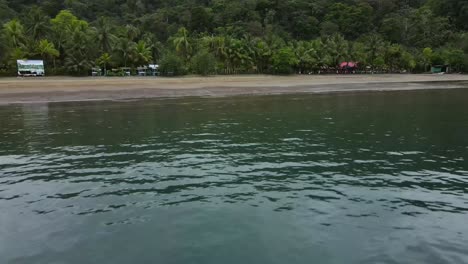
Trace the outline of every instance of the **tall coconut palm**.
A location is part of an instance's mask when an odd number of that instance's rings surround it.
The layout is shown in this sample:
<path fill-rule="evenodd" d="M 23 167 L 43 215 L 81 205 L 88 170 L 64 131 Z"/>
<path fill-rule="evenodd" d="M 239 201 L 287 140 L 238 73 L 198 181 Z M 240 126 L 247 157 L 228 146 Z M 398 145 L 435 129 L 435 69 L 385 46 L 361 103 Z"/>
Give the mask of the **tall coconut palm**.
<path fill-rule="evenodd" d="M 293 49 L 298 60 L 297 68 L 300 73 L 305 73 L 309 72 L 318 65 L 317 64 L 315 53 L 316 52 L 313 48 L 310 42 L 304 41 L 293 42 Z"/>
<path fill-rule="evenodd" d="M 123 61 L 125 67 L 127 67 L 128 62 L 131 61 L 135 51 L 136 43 L 126 38 L 120 38 L 117 46 L 115 50 L 116 53 L 120 56 Z"/>
<path fill-rule="evenodd" d="M 14 19 L 4 24 L 3 29 L 4 32 L 7 39 L 8 40 L 12 47 L 16 48 L 20 47 L 23 43 L 25 39 L 24 30 L 24 28 L 20 21 L 16 19 Z"/>
<path fill-rule="evenodd" d="M 92 67 L 92 65 L 90 61 L 85 57 L 80 56 L 76 54 L 68 54 L 66 58 L 65 57 L 64 65 L 67 69 L 69 72 L 77 74 L 82 74 L 88 69 Z"/>
<path fill-rule="evenodd" d="M 96 63 L 104 68 L 104 75 L 107 75 L 107 65 L 111 62 L 112 56 L 107 53 L 103 53 L 96 61 Z"/>
<path fill-rule="evenodd" d="M 90 35 L 90 32 L 77 30 L 71 33 L 72 34 L 65 44 L 64 48 L 65 50 L 65 60 L 64 60 L 66 68 L 71 72 L 81 74 L 88 70 L 92 65 L 90 57 L 91 55 L 89 51 L 91 50 L 90 45 L 92 43 Z"/>
<path fill-rule="evenodd" d="M 140 34 L 140 30 L 134 26 L 132 25 L 126 25 L 125 28 L 127 37 L 130 41 L 134 41 Z"/>
<path fill-rule="evenodd" d="M 41 8 L 35 6 L 30 9 L 25 18 L 25 25 L 26 31 L 31 38 L 35 41 L 37 41 L 47 35 L 50 29 L 50 18 L 43 12 Z"/>
<path fill-rule="evenodd" d="M 228 66 L 228 71 L 232 71 L 236 72 L 242 68 L 245 70 L 249 70 L 253 67 L 252 51 L 245 41 L 237 39 L 230 39 L 228 43 L 226 51 Z"/>
<path fill-rule="evenodd" d="M 366 53 L 367 60 L 371 67 L 374 68 L 376 63 L 377 58 L 382 56 L 385 50 L 386 44 L 379 34 L 372 34 L 363 38 L 363 43 L 365 43 L 365 47 L 364 48 L 367 54 Z"/>
<path fill-rule="evenodd" d="M 269 45 L 263 40 L 257 39 L 253 45 L 255 61 L 257 68 L 260 73 L 263 73 L 268 70 L 268 68 L 271 63 L 272 50 L 271 49 Z"/>
<path fill-rule="evenodd" d="M 104 17 L 99 17 L 96 23 L 95 31 L 96 31 L 97 42 L 99 43 L 99 47 L 102 52 L 107 53 L 111 51 L 113 44 L 116 40 L 116 36 L 112 33 L 112 29 L 113 30 L 108 18 Z"/>
<path fill-rule="evenodd" d="M 317 40 L 312 40 L 310 43 L 311 48 L 313 51 L 312 55 L 316 61 L 317 65 L 316 66 L 317 69 L 326 65 L 328 61 L 330 61 L 328 53 L 324 43 L 321 39 L 315 39 Z"/>
<path fill-rule="evenodd" d="M 330 63 L 333 65 L 329 65 L 335 67 L 339 65 L 342 60 L 347 60 L 348 58 L 349 45 L 342 35 L 336 34 L 327 39 L 326 42 L 328 53 L 331 59 Z"/>
<path fill-rule="evenodd" d="M 146 65 L 152 60 L 151 49 L 152 48 L 148 47 L 145 41 L 140 40 L 136 45 L 135 48 L 135 58 L 134 58 L 136 65 L 141 66 Z"/>
<path fill-rule="evenodd" d="M 220 58 L 221 59 L 225 59 L 226 57 L 226 38 L 223 36 L 218 36 L 214 38 L 213 46 L 214 50 L 213 50 L 216 57 Z"/>
<path fill-rule="evenodd" d="M 55 48 L 54 44 L 50 42 L 46 39 L 42 39 L 39 43 L 37 48 L 37 52 L 41 55 L 44 60 L 46 60 L 52 58 L 53 58 L 54 66 L 55 69 L 55 58 L 59 56 L 60 55 L 59 51 Z"/>
<path fill-rule="evenodd" d="M 192 54 L 193 50 L 193 49 L 190 38 L 189 39 L 189 34 L 186 28 L 182 26 L 178 31 L 176 35 L 173 39 L 173 43 L 175 47 L 177 53 L 184 58 L 184 59 L 189 60 Z"/>
<path fill-rule="evenodd" d="M 16 47 L 11 50 L 10 51 L 7 58 L 8 58 L 7 65 L 11 68 L 15 68 L 17 64 L 17 60 L 27 59 L 25 58 L 27 58 L 29 54 L 28 53 L 25 49 L 20 47 Z"/>
<path fill-rule="evenodd" d="M 23 49 L 21 48 L 14 48 L 10 53 L 10 58 L 16 65 L 16 60 L 25 59 L 27 58 L 29 54 Z"/>
<path fill-rule="evenodd" d="M 217 59 L 222 61 L 226 59 L 226 38 L 222 36 L 204 36 L 202 40 L 202 44 L 204 48 L 211 52 Z"/>
<path fill-rule="evenodd" d="M 143 40 L 144 40 L 151 51 L 152 62 L 156 62 L 158 60 L 162 57 L 163 48 L 164 48 L 163 44 L 157 39 L 156 35 L 148 33 L 143 36 Z"/>

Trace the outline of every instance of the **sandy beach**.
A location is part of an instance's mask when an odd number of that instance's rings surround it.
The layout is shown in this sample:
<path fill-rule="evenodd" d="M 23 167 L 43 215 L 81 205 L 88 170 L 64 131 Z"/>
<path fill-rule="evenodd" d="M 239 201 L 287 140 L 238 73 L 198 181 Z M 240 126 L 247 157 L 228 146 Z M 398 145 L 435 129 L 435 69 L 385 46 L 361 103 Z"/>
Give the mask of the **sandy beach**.
<path fill-rule="evenodd" d="M 203 96 L 263 95 L 272 94 L 343 92 L 352 91 L 388 91 L 403 90 L 436 89 L 468 88 L 468 75 L 433 75 L 387 74 L 385 75 L 325 75 L 279 76 L 257 75 L 234 76 L 196 77 L 164 78 L 156 77 L 81 77 L 9 78 L 0 78 L 0 104 L 32 103 L 37 102 L 54 102 L 100 100 L 115 100 L 157 98 L 166 98 L 188 96 Z"/>

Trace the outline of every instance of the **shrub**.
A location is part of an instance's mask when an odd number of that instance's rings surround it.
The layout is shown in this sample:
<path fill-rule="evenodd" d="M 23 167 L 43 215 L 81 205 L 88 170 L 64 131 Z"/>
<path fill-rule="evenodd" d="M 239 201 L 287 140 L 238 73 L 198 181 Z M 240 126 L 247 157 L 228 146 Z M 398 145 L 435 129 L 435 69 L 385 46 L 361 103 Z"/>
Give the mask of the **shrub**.
<path fill-rule="evenodd" d="M 204 76 L 215 73 L 216 68 L 216 60 L 214 56 L 210 53 L 206 51 L 202 51 L 197 54 L 192 58 L 191 63 L 192 69 L 194 73 L 199 74 Z"/>
<path fill-rule="evenodd" d="M 283 48 L 279 50 L 272 56 L 272 61 L 274 73 L 279 74 L 291 74 L 293 71 L 293 66 L 297 65 L 298 61 L 293 50 L 290 48 Z"/>
<path fill-rule="evenodd" d="M 0 77 L 10 77 L 18 75 L 16 74 L 18 73 L 14 70 L 10 69 L 0 69 Z"/>
<path fill-rule="evenodd" d="M 45 71 L 46 76 L 54 76 L 67 75 L 67 70 L 63 67 L 58 67 L 54 68 L 52 67 L 48 67 L 50 68 L 46 68 Z"/>
<path fill-rule="evenodd" d="M 176 55 L 171 53 L 166 53 L 162 58 L 159 65 L 161 74 L 167 76 L 172 76 L 181 75 L 185 74 L 185 70 L 184 65 L 181 59 Z"/>

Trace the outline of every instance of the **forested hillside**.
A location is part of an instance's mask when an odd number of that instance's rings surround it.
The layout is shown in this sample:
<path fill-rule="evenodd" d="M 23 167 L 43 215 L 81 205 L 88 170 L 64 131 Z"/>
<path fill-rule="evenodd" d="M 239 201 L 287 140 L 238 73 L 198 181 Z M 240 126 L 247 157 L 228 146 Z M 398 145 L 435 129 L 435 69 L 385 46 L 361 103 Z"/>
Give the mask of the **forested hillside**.
<path fill-rule="evenodd" d="M 0 39 L 0 72 L 4 75 L 15 73 L 16 59 L 45 59 L 48 73 L 86 75 L 94 65 L 104 68 L 135 67 L 154 62 L 160 64 L 163 72 L 176 74 L 195 73 L 205 74 L 256 73 L 314 73 L 335 67 L 345 60 L 359 62 L 359 67 L 378 71 L 395 72 L 405 71 L 418 72 L 428 71 L 430 64 L 447 64 L 457 71 L 468 70 L 468 0 L 99 0 L 0 0 L 0 21 L 2 28 Z"/>

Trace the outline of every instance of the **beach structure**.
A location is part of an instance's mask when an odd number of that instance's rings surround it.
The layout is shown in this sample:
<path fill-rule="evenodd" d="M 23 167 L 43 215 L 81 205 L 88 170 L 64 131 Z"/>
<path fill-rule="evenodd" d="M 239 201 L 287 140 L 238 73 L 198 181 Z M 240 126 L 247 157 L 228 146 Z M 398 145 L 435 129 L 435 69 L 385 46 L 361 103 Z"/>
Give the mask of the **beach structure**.
<path fill-rule="evenodd" d="M 431 73 L 439 74 L 444 73 L 449 73 L 450 71 L 450 67 L 447 65 L 433 65 L 431 68 Z"/>
<path fill-rule="evenodd" d="M 17 60 L 18 76 L 21 77 L 32 77 L 45 76 L 45 73 L 44 64 L 43 60 Z"/>
<path fill-rule="evenodd" d="M 339 66 L 341 73 L 353 73 L 357 70 L 358 64 L 357 62 L 342 62 Z"/>
<path fill-rule="evenodd" d="M 137 67 L 137 75 L 140 76 L 157 76 L 159 72 L 158 73 L 159 65 L 155 64 L 150 64 L 146 66 Z"/>
<path fill-rule="evenodd" d="M 124 76 L 131 76 L 131 68 L 129 67 L 121 67 L 120 69 L 124 74 Z"/>
<path fill-rule="evenodd" d="M 102 72 L 101 68 L 97 67 L 93 67 L 91 73 L 92 76 L 102 76 Z"/>
<path fill-rule="evenodd" d="M 355 62 L 342 62 L 340 65 L 341 68 L 355 68 L 357 67 L 357 63 Z"/>
<path fill-rule="evenodd" d="M 147 74 L 147 70 L 149 69 L 145 66 L 141 67 L 137 67 L 137 75 L 140 76 L 146 76 Z"/>
<path fill-rule="evenodd" d="M 156 76 L 158 75 L 158 71 L 159 65 L 151 64 L 147 66 L 145 66 L 137 67 L 137 75 L 140 76 Z"/>
<path fill-rule="evenodd" d="M 101 68 L 97 67 L 93 67 L 91 70 L 91 75 L 94 76 L 129 76 L 133 75 L 140 76 L 155 76 L 159 75 L 159 65 L 155 64 L 151 64 L 144 66 L 140 66 L 135 69 L 136 68 L 125 67 L 113 68 L 110 70 L 106 72 L 102 71 Z"/>
<path fill-rule="evenodd" d="M 151 76 L 155 76 L 159 75 L 159 65 L 157 64 L 150 64 L 148 65 L 147 74 Z"/>

